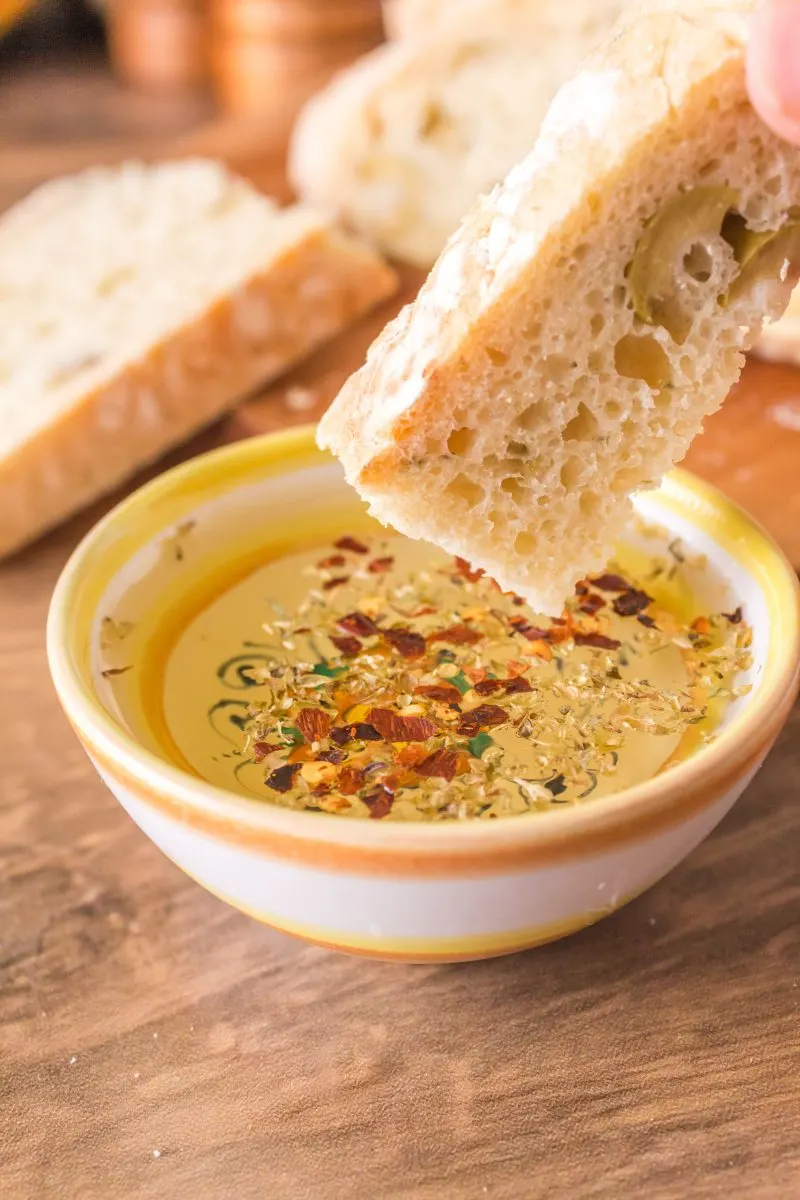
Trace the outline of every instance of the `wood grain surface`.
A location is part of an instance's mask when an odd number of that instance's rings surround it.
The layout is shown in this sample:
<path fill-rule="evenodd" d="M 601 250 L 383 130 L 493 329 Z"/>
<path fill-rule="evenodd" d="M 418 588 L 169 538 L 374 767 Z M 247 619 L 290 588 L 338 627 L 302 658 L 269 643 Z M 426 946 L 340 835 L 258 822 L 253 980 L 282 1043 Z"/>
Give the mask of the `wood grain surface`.
<path fill-rule="evenodd" d="M 800 1195 L 800 805 L 800 709 L 753 785 L 717 831 L 660 885 L 596 928 L 529 954 L 466 966 L 409 967 L 351 959 L 294 942 L 228 909 L 182 875 L 137 829 L 98 780 L 61 713 L 47 675 L 42 631 L 52 585 L 77 540 L 116 498 L 111 498 L 0 567 L 0 1194 L 6 1200 L 262 1200 L 459 1200 L 592 1200 L 785 1200 Z M 792 402 L 796 376 L 756 365 L 695 449 L 693 463 L 733 491 L 744 488 L 779 537 L 787 510 L 797 534 L 798 458 L 782 461 L 791 428 L 770 409 Z M 376 330 L 379 316 L 181 452 L 190 455 L 230 438 L 316 416 Z M 275 153 L 265 151 L 253 168 L 277 179 Z M 52 170 L 59 139 L 47 140 L 44 171 Z"/>

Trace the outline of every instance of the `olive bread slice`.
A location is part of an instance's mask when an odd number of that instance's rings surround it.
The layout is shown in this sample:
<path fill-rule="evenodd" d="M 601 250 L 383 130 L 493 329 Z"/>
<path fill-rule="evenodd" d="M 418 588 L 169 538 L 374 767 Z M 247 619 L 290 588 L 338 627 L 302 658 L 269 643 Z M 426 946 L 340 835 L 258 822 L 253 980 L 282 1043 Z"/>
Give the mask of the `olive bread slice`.
<path fill-rule="evenodd" d="M 706 417 L 721 405 L 763 323 L 781 314 L 791 292 L 800 200 L 800 152 L 765 128 L 748 102 L 743 65 L 748 23 L 756 0 L 674 0 L 625 13 L 610 38 L 555 97 L 534 150 L 490 197 L 479 201 L 446 248 L 418 297 L 382 334 L 321 423 L 318 440 L 341 458 L 348 476 L 378 518 L 410 536 L 429 540 L 489 571 L 503 587 L 522 593 L 542 612 L 556 612 L 580 576 L 602 567 L 631 514 L 631 494 L 656 483 L 686 452 Z"/>

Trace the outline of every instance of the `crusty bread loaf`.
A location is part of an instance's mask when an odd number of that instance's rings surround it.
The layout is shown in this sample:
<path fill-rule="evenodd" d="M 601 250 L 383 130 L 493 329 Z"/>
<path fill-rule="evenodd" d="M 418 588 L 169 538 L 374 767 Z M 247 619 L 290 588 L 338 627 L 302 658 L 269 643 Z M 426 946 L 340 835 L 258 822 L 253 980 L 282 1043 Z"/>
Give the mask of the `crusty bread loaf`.
<path fill-rule="evenodd" d="M 372 346 L 365 366 L 349 380 L 319 427 L 319 443 L 334 450 L 377 518 L 414 537 L 426 538 L 479 565 L 544 611 L 557 612 L 579 576 L 602 567 L 631 514 L 630 494 L 655 482 L 678 460 L 734 382 L 764 318 L 778 316 L 792 287 L 787 258 L 796 254 L 797 222 L 788 211 L 800 203 L 800 153 L 763 126 L 748 102 L 742 65 L 748 20 L 756 0 L 681 0 L 658 11 L 626 14 L 608 42 L 556 96 L 534 150 L 490 197 L 479 202 L 448 245 L 415 303 L 404 310 Z M 745 220 L 750 231 L 784 230 L 770 240 L 742 236 Z"/>
<path fill-rule="evenodd" d="M 0 555 L 9 552 L 125 478 L 137 468 L 216 417 L 260 382 L 275 376 L 396 288 L 395 275 L 371 250 L 332 229 L 327 219 L 299 207 L 283 210 L 212 161 L 100 169 L 47 184 L 0 218 Z"/>
<path fill-rule="evenodd" d="M 290 177 L 302 198 L 340 217 L 392 256 L 428 268 L 477 196 L 497 184 L 511 167 L 532 148 L 544 113 L 556 90 L 607 31 L 624 5 L 624 0 L 463 0 L 451 2 L 465 18 L 439 21 L 428 36 L 382 46 L 344 72 L 308 103 L 296 125 L 290 149 Z"/>
<path fill-rule="evenodd" d="M 753 348 L 755 355 L 766 360 L 800 366 L 800 290 L 796 289 L 793 293 L 785 312 L 777 321 L 766 324 Z"/>

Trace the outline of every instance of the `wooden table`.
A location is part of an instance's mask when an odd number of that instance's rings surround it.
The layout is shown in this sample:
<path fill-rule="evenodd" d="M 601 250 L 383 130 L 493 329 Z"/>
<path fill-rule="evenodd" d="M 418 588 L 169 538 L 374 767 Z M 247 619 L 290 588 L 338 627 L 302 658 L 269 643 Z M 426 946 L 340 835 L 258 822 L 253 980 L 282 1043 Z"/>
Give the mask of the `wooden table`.
<path fill-rule="evenodd" d="M 470 966 L 404 967 L 341 957 L 294 942 L 228 909 L 183 876 L 133 825 L 97 778 L 63 718 L 49 683 L 42 636 L 49 594 L 66 557 L 109 500 L 0 568 L 0 1192 L 6 1200 L 259 1199 L 296 1200 L 619 1198 L 776 1200 L 800 1195 L 800 806 L 800 710 L 754 784 L 715 834 L 661 884 L 597 928 L 525 955 Z M 796 374 L 755 366 L 692 454 L 696 466 L 751 498 L 800 563 L 797 472 L 800 462 L 787 415 L 800 392 Z M 187 455 L 238 435 L 316 416 L 370 333 L 367 326 L 185 449 Z M 41 171 L 91 153 L 87 145 L 44 138 Z M 24 172 L 2 174 L 4 162 L 36 164 L 35 145 L 10 144 L 5 130 L 0 176 L 18 189 Z M 252 167 L 280 183 L 276 155 L 262 148 Z"/>

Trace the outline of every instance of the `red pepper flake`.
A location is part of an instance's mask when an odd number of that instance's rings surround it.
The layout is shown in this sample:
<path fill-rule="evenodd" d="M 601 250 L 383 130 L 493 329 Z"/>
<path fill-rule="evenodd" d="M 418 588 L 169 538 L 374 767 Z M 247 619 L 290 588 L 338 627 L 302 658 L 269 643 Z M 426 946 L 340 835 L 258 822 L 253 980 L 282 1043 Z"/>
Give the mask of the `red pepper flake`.
<path fill-rule="evenodd" d="M 605 599 L 597 593 L 589 593 L 584 596 L 578 608 L 580 612 L 593 615 L 598 611 L 605 606 Z"/>
<path fill-rule="evenodd" d="M 323 569 L 336 568 L 344 566 L 346 562 L 345 556 L 341 554 L 327 556 L 317 563 L 317 569 Z"/>
<path fill-rule="evenodd" d="M 363 638 L 379 634 L 380 630 L 373 620 L 359 611 L 353 611 L 337 619 L 337 627 L 347 634 L 352 634 Z"/>
<path fill-rule="evenodd" d="M 429 635 L 429 643 L 446 642 L 458 645 L 474 645 L 481 641 L 484 635 L 464 623 L 460 623 Z"/>
<path fill-rule="evenodd" d="M 499 706 L 491 704 L 483 704 L 462 714 L 457 729 L 457 733 L 472 736 L 482 728 L 500 725 L 508 719 L 508 715 L 504 709 Z"/>
<path fill-rule="evenodd" d="M 367 720 L 387 742 L 415 742 L 424 741 L 438 733 L 437 726 L 427 718 L 411 716 L 406 718 L 388 709 L 380 708 L 373 708 L 367 714 Z"/>
<path fill-rule="evenodd" d="M 345 657 L 351 658 L 357 656 L 362 648 L 362 644 L 357 637 L 331 635 L 330 639 L 332 643 L 341 654 Z"/>
<path fill-rule="evenodd" d="M 295 629 L 293 634 L 298 635 L 305 634 L 311 632 L 311 628 L 307 626 L 303 626 Z"/>
<path fill-rule="evenodd" d="M 326 750 L 320 751 L 315 761 L 325 761 L 337 765 L 344 761 L 347 755 L 342 751 L 331 748 Z"/>
<path fill-rule="evenodd" d="M 613 608 L 617 615 L 624 617 L 640 614 L 652 602 L 652 598 L 642 590 L 630 587 L 626 592 L 614 598 Z"/>
<path fill-rule="evenodd" d="M 576 644 L 586 646 L 611 650 L 617 649 L 622 645 L 620 641 L 598 633 L 591 633 L 587 634 L 575 633 L 574 638 Z"/>
<path fill-rule="evenodd" d="M 273 770 L 266 779 L 266 786 L 278 792 L 283 793 L 290 791 L 293 785 L 295 774 L 301 770 L 302 763 L 287 763 Z"/>
<path fill-rule="evenodd" d="M 350 576 L 337 576 L 328 580 L 322 584 L 322 591 L 329 591 L 348 582 Z"/>
<path fill-rule="evenodd" d="M 278 744 L 273 744 L 262 741 L 256 741 L 253 746 L 253 756 L 254 762 L 258 763 L 262 762 L 265 757 L 271 753 L 286 748 Z"/>
<path fill-rule="evenodd" d="M 359 540 L 349 535 L 339 538 L 334 544 L 335 548 L 339 550 L 347 551 L 358 554 L 364 554 L 368 553 L 369 547 Z"/>
<path fill-rule="evenodd" d="M 722 614 L 728 622 L 735 625 L 741 623 L 743 619 L 743 610 L 741 604 L 731 613 L 724 613 Z"/>
<path fill-rule="evenodd" d="M 386 573 L 390 570 L 394 563 L 394 557 L 389 556 L 373 559 L 368 565 L 368 572 L 372 574 L 381 574 Z"/>
<path fill-rule="evenodd" d="M 344 766 L 338 774 L 336 781 L 336 790 L 343 795 L 356 795 L 364 785 L 365 779 L 365 775 L 363 770 L 357 767 L 351 766 Z"/>
<path fill-rule="evenodd" d="M 320 708 L 305 708 L 300 711 L 295 719 L 295 724 L 308 742 L 320 741 L 327 736 L 331 728 L 331 719 L 328 713 Z"/>
<path fill-rule="evenodd" d="M 639 614 L 637 617 L 638 622 L 648 628 L 656 628 L 656 623 L 654 619 L 648 615 L 644 614 Z"/>
<path fill-rule="evenodd" d="M 578 581 L 575 586 L 575 594 L 578 596 L 584 596 L 588 594 L 589 590 L 589 581 L 585 579 Z"/>
<path fill-rule="evenodd" d="M 406 628 L 383 630 L 384 639 L 403 657 L 409 659 L 417 659 L 424 655 L 426 647 L 425 639 L 422 635 Z"/>
<path fill-rule="evenodd" d="M 429 751 L 422 743 L 412 743 L 403 747 L 397 754 L 395 760 L 396 764 L 404 767 L 413 768 L 429 757 Z"/>
<path fill-rule="evenodd" d="M 339 726 L 332 728 L 329 735 L 332 741 L 341 746 L 355 740 L 368 741 L 377 741 L 382 740 L 382 736 L 374 726 L 365 722 L 357 722 L 344 726 Z"/>
<path fill-rule="evenodd" d="M 514 595 L 512 601 L 513 605 L 518 606 L 524 605 L 525 601 L 523 598 L 517 595 Z"/>
<path fill-rule="evenodd" d="M 615 592 L 627 591 L 630 587 L 629 583 L 619 574 L 608 573 L 592 579 L 589 582 L 594 586 L 602 591 Z"/>
<path fill-rule="evenodd" d="M 461 694 L 455 686 L 447 684 L 438 684 L 434 685 L 422 685 L 415 687 L 414 693 L 438 701 L 450 704 L 460 704 Z"/>
<path fill-rule="evenodd" d="M 505 694 L 530 693 L 533 689 L 528 680 L 520 676 L 517 676 L 504 681 Z"/>
<path fill-rule="evenodd" d="M 505 679 L 489 679 L 475 684 L 475 691 L 481 696 L 488 695 L 501 690 L 506 694 L 530 693 L 533 689 L 528 680 L 518 675 Z"/>
<path fill-rule="evenodd" d="M 449 782 L 454 778 L 458 762 L 457 752 L 445 749 L 439 749 L 427 757 L 415 767 L 417 774 L 427 777 L 440 777 Z"/>
<path fill-rule="evenodd" d="M 549 640 L 552 634 L 552 630 L 546 630 L 536 626 L 529 622 L 522 616 L 510 618 L 510 623 L 514 631 L 530 641 Z"/>
<path fill-rule="evenodd" d="M 483 576 L 485 572 L 481 568 L 473 569 L 468 561 L 461 557 L 456 556 L 454 560 L 456 573 L 469 582 L 475 582 Z"/>
<path fill-rule="evenodd" d="M 371 819 L 380 819 L 389 815 L 394 801 L 394 793 L 383 785 L 380 785 L 372 791 L 360 797 L 370 810 L 369 815 Z"/>

